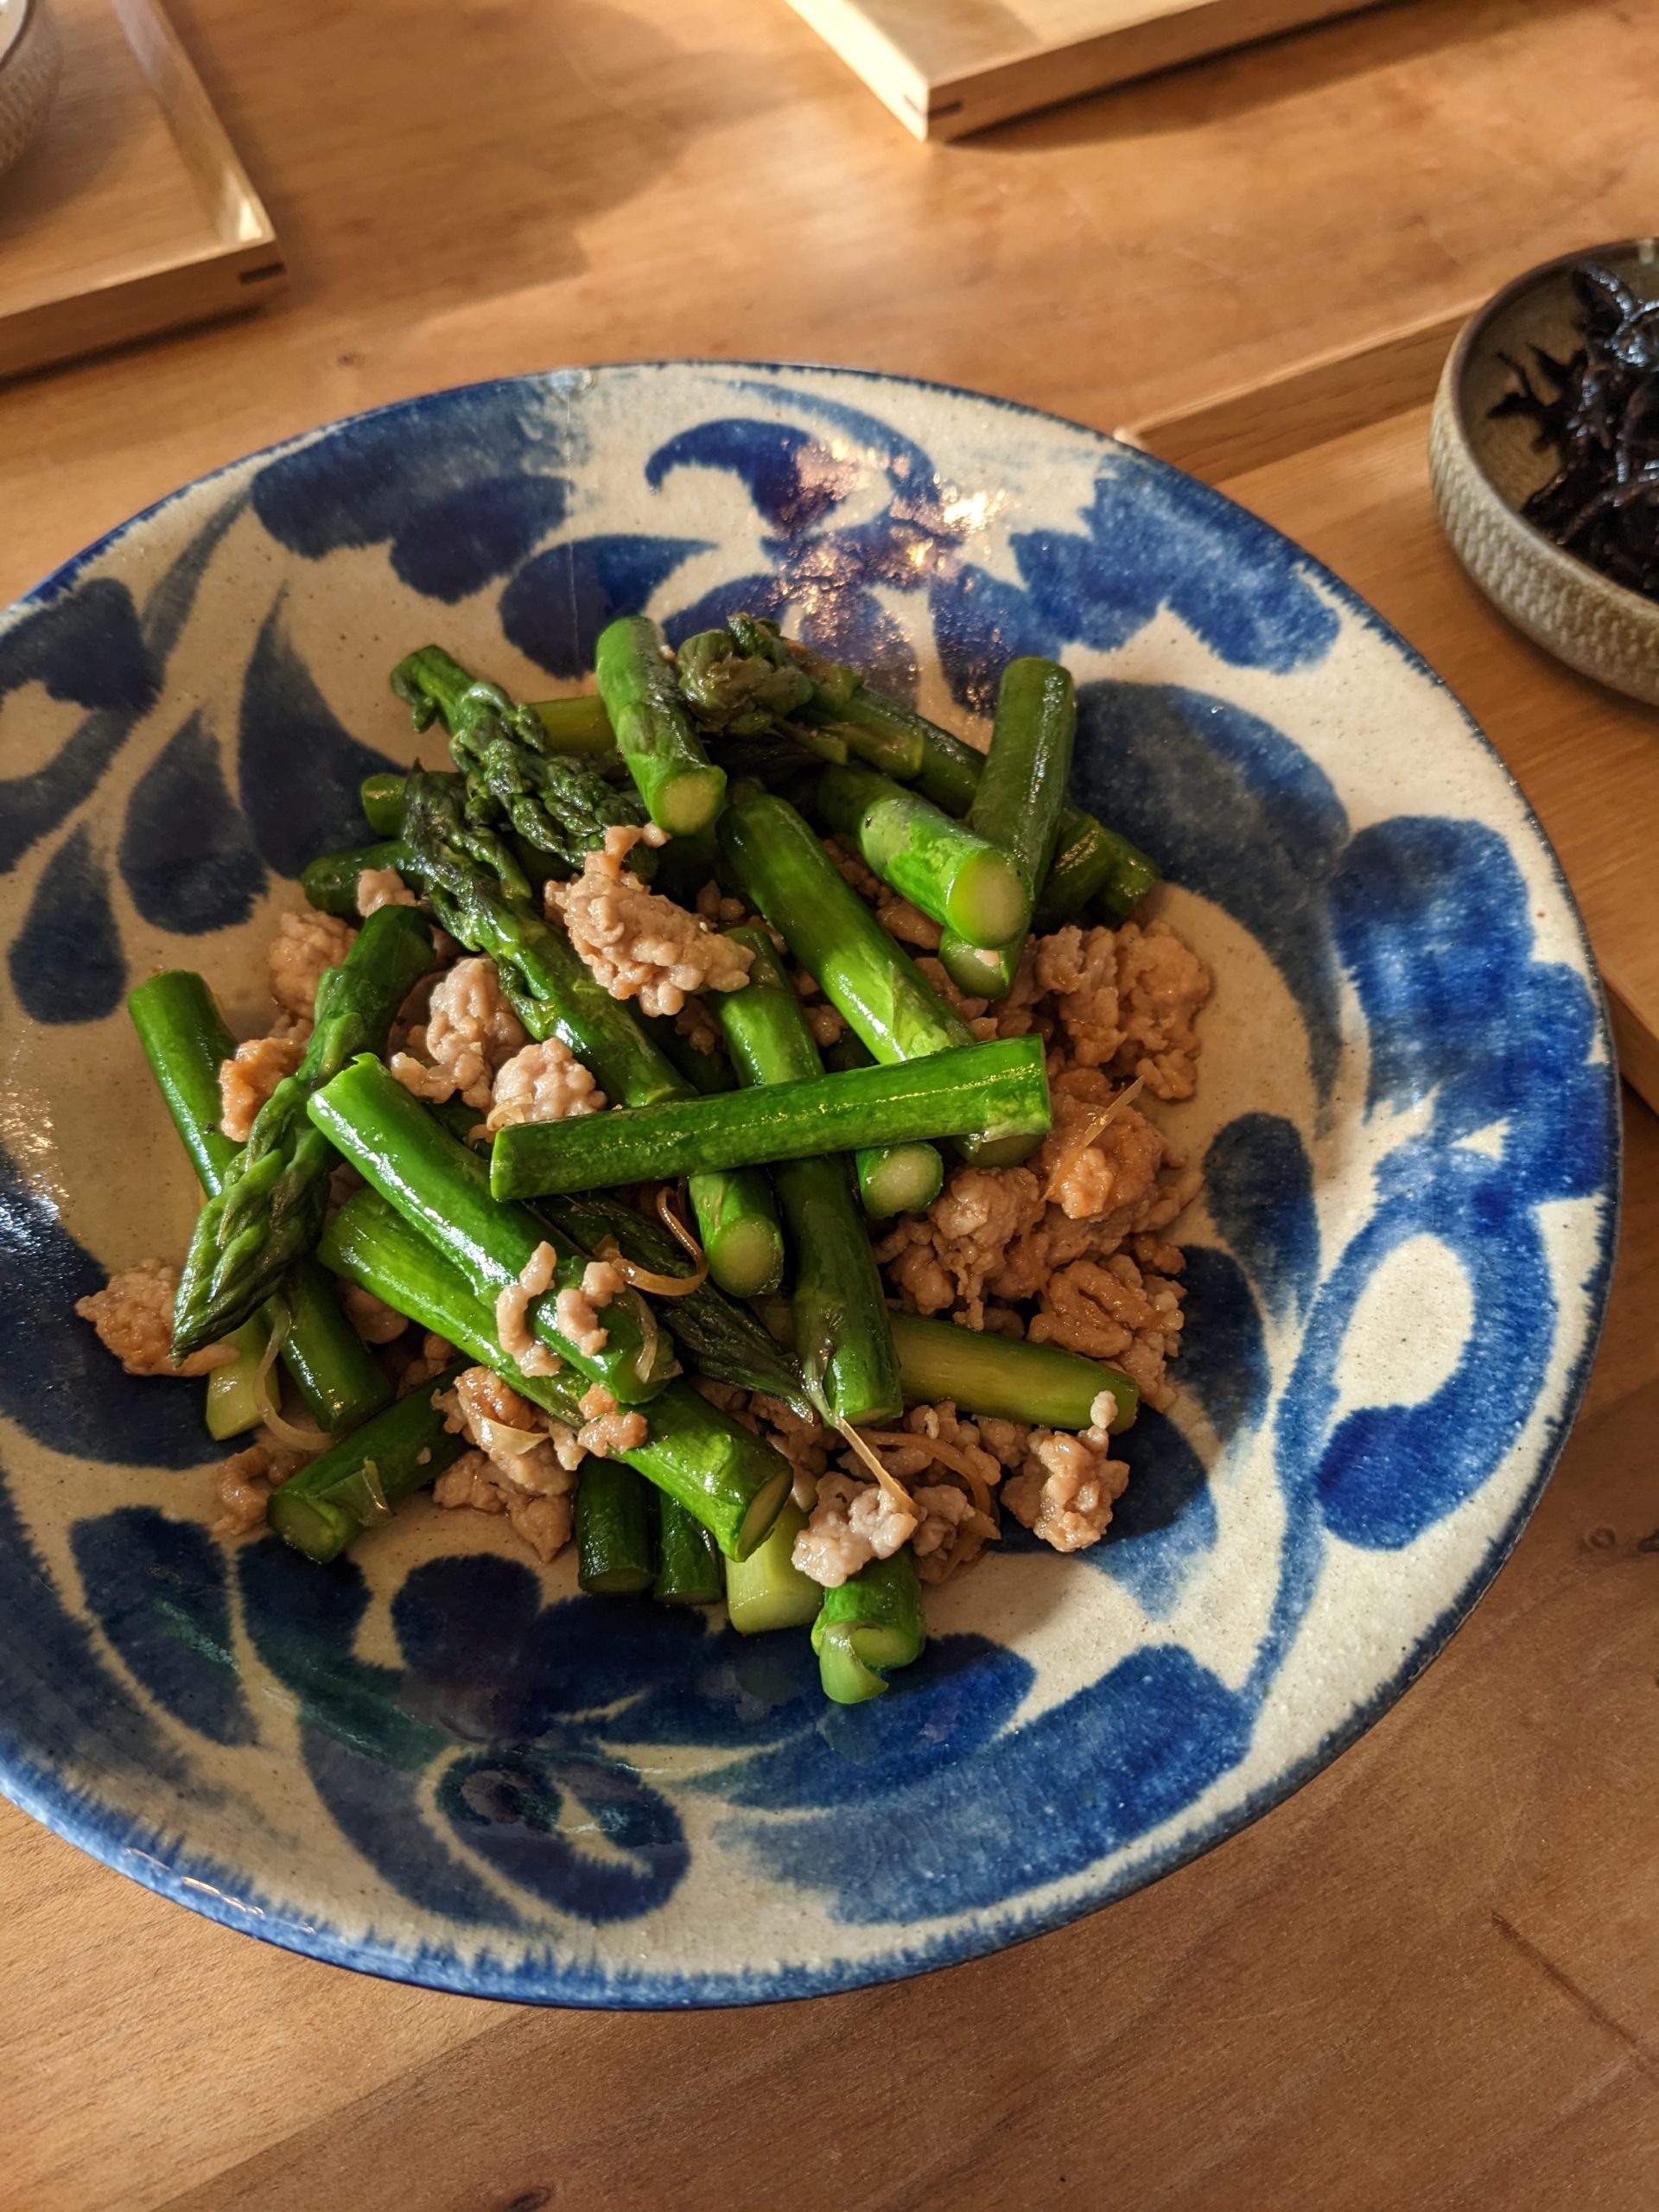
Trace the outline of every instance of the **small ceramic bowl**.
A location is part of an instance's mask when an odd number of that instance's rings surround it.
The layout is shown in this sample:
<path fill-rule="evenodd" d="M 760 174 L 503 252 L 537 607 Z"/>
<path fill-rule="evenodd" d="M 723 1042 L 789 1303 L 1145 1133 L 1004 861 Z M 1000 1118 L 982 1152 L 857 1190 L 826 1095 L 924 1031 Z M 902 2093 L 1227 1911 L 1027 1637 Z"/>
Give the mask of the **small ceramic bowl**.
<path fill-rule="evenodd" d="M 1565 663 L 1631 696 L 1659 703 L 1659 603 L 1611 580 L 1550 539 L 1520 512 L 1524 501 L 1554 473 L 1554 449 L 1536 444 L 1531 425 L 1520 416 L 1492 416 L 1491 410 L 1515 384 L 1504 356 L 1525 361 L 1535 345 L 1563 359 L 1578 346 L 1572 271 L 1588 261 L 1609 267 L 1643 297 L 1659 297 L 1659 238 L 1648 238 L 1586 248 L 1531 270 L 1499 291 L 1465 327 L 1448 358 L 1435 400 L 1430 434 L 1430 474 L 1436 506 L 1455 553 L 1486 595 L 1520 629 Z"/>
<path fill-rule="evenodd" d="M 0 174 L 7 170 L 20 157 L 45 120 L 55 97 L 61 70 L 61 48 L 56 23 L 48 0 L 0 0 Z"/>

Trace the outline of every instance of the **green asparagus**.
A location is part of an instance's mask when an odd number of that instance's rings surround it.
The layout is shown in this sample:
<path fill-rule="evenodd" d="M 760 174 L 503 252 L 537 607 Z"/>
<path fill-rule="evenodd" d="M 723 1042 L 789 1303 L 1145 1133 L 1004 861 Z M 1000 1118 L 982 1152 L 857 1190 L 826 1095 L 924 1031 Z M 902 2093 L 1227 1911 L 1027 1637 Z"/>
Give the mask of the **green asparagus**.
<path fill-rule="evenodd" d="M 480 825 L 500 820 L 561 873 L 579 872 L 588 850 L 602 849 L 610 827 L 643 823 L 645 810 L 631 787 L 611 784 L 588 759 L 555 753 L 549 745 L 545 719 L 534 708 L 519 705 L 495 683 L 477 680 L 442 648 L 429 645 L 405 657 L 392 671 L 392 690 L 410 705 L 416 728 L 423 729 L 437 716 L 448 729 L 452 755 L 467 780 L 468 816 Z M 645 848 L 634 856 L 636 871 L 648 874 L 652 855 Z"/>
<path fill-rule="evenodd" d="M 709 1530 L 692 1515 L 664 1494 L 658 1493 L 657 1568 L 652 1593 L 660 1603 L 704 1605 L 718 1603 L 725 1592 L 722 1557 Z"/>
<path fill-rule="evenodd" d="M 831 1425 L 853 1426 L 896 1418 L 903 1403 L 881 1282 L 860 1212 L 854 1199 L 846 1161 L 822 1154 L 781 1161 L 772 1172 L 791 1241 L 794 1277 L 791 1295 L 797 1353 L 815 1402 Z M 745 1084 L 761 1087 L 823 1082 L 821 1063 L 798 1000 L 763 931 L 745 928 L 731 934 L 753 954 L 749 981 L 741 990 L 721 995 L 718 1013 L 733 1059 Z"/>
<path fill-rule="evenodd" d="M 893 1065 L 919 1060 L 972 1044 L 973 1033 L 843 881 L 804 820 L 786 803 L 764 795 L 729 807 L 721 826 L 721 846 L 742 888 L 879 1062 Z M 1006 1166 L 1027 1156 L 1034 1144 L 1027 1136 L 991 1133 L 987 1124 L 959 1143 L 961 1154 L 980 1166 Z"/>
<path fill-rule="evenodd" d="M 1001 945 L 1029 923 L 1032 888 L 1019 860 L 999 844 L 942 811 L 924 797 L 862 765 L 823 769 L 813 795 L 817 813 L 837 838 L 859 855 L 882 880 L 944 927 L 974 944 Z"/>
<path fill-rule="evenodd" d="M 649 1489 L 636 1471 L 617 1460 L 590 1457 L 582 1463 L 575 1513 L 579 1587 L 593 1594 L 634 1595 L 649 1586 L 653 1578 L 652 1516 Z"/>
<path fill-rule="evenodd" d="M 544 1123 L 515 1124 L 499 1132 L 493 1150 L 489 1183 L 502 1199 L 605 1187 L 715 1167 L 744 1166 L 807 1157 L 823 1152 L 980 1132 L 986 1153 L 998 1153 L 1003 1143 L 1026 1150 L 1052 1126 L 1041 1040 L 1033 1037 L 974 1043 L 919 1060 L 726 1095 Z"/>
<path fill-rule="evenodd" d="M 721 810 L 726 783 L 725 772 L 709 763 L 693 732 L 676 686 L 671 657 L 660 626 L 642 614 L 614 620 L 600 634 L 596 649 L 597 681 L 620 752 L 652 820 L 671 835 L 695 834 L 713 821 Z"/>
<path fill-rule="evenodd" d="M 1112 1400 L 1108 1426 L 1115 1431 L 1128 1427 L 1135 1419 L 1139 1396 L 1134 1382 L 1119 1370 L 1055 1346 L 969 1331 L 951 1322 L 895 1313 L 890 1318 L 905 1398 L 909 1403 L 953 1403 L 964 1413 L 1072 1431 L 1094 1426 L 1095 1410 L 1103 1393 Z"/>
<path fill-rule="evenodd" d="M 267 1508 L 267 1522 L 284 1541 L 321 1563 L 337 1558 L 363 1530 L 391 1516 L 400 1503 L 432 1482 L 468 1446 L 463 1432 L 451 1432 L 434 1402 L 438 1394 L 452 1388 L 465 1363 L 456 1361 L 433 1380 L 389 1407 L 306 1465 L 273 1492 Z"/>
<path fill-rule="evenodd" d="M 347 1065 L 309 1100 L 313 1124 L 374 1187 L 460 1268 L 476 1295 L 492 1301 L 518 1280 L 543 1241 L 553 1244 L 556 1255 L 552 1289 L 531 1303 L 525 1324 L 547 1346 L 626 1404 L 645 1402 L 660 1391 L 672 1363 L 671 1346 L 637 1293 L 625 1289 L 603 1309 L 603 1346 L 586 1351 L 561 1330 L 556 1317 L 556 1294 L 581 1285 L 588 1256 L 569 1249 L 522 1207 L 500 1204 L 490 1196 L 490 1168 L 481 1155 L 454 1138 L 373 1058 L 365 1054 Z"/>
<path fill-rule="evenodd" d="M 513 1010 L 534 1038 L 557 1037 L 592 1070 L 610 1099 L 633 1106 L 684 1094 L 687 1085 L 624 1007 L 598 983 L 564 938 L 540 918 L 523 870 L 499 836 L 467 822 L 454 790 L 437 777 L 416 773 L 407 779 L 404 837 L 410 855 L 406 876 L 426 893 L 444 927 L 463 944 L 494 958 Z"/>
<path fill-rule="evenodd" d="M 530 1376 L 500 1348 L 492 1308 L 473 1293 L 458 1270 L 372 1190 L 358 1191 L 327 1225 L 320 1251 L 326 1264 L 505 1377 L 522 1395 L 574 1429 L 582 1424 L 579 1380 L 564 1369 L 552 1376 Z M 728 1557 L 746 1558 L 765 1537 L 791 1489 L 792 1472 L 778 1452 L 714 1407 L 687 1383 L 672 1382 L 646 1408 L 647 1440 L 616 1455 L 704 1522 Z"/>
<path fill-rule="evenodd" d="M 321 912 L 355 920 L 360 912 L 358 894 L 360 874 L 365 870 L 391 868 L 401 874 L 410 855 L 400 838 L 392 837 L 342 852 L 321 855 L 308 864 L 300 875 L 301 888 L 309 905 Z"/>
<path fill-rule="evenodd" d="M 731 1626 L 740 1634 L 754 1635 L 784 1628 L 808 1626 L 816 1622 L 823 1597 L 823 1586 L 792 1565 L 794 1540 L 807 1526 L 807 1514 L 791 1500 L 785 1503 L 766 1539 L 743 1561 L 727 1560 L 725 1569 L 726 1598 Z"/>
<path fill-rule="evenodd" d="M 861 1149 L 852 1154 L 855 1181 L 866 1214 L 873 1220 L 884 1220 L 899 1212 L 924 1211 L 940 1192 L 944 1179 L 944 1161 L 937 1148 L 929 1143 L 915 1143 Z M 874 1065 L 872 1057 L 855 1033 L 849 1029 L 823 1055 L 826 1069 L 833 1073 Z"/>
<path fill-rule="evenodd" d="M 1070 674 L 1056 662 L 1024 657 L 1008 663 L 1001 679 L 992 741 L 965 823 L 969 831 L 1007 848 L 1028 885 L 1046 884 L 1065 803 L 1076 719 L 1075 691 Z M 956 928 L 953 917 L 941 917 L 946 923 L 938 956 L 952 980 L 966 993 L 991 999 L 1005 996 L 1013 985 L 1027 938 L 1026 922 L 995 941 Z"/>
<path fill-rule="evenodd" d="M 219 1188 L 202 1206 L 183 1271 L 175 1306 L 175 1344 L 180 1358 L 238 1328 L 276 1290 L 289 1268 L 313 1246 L 321 1224 L 334 1156 L 326 1139 L 307 1118 L 307 1102 L 354 1053 L 382 1050 L 400 1005 L 434 960 L 429 929 L 411 908 L 387 906 L 365 922 L 342 965 L 326 971 L 317 986 L 315 1028 L 297 1072 L 282 1081 L 255 1117 L 245 1147 L 225 1169 Z"/>
<path fill-rule="evenodd" d="M 825 1694 L 839 1704 L 861 1703 L 887 1690 L 887 1672 L 915 1662 L 926 1644 L 926 1630 L 914 1560 L 907 1545 L 886 1559 L 874 1559 L 838 1587 L 825 1590 L 811 1636 Z"/>

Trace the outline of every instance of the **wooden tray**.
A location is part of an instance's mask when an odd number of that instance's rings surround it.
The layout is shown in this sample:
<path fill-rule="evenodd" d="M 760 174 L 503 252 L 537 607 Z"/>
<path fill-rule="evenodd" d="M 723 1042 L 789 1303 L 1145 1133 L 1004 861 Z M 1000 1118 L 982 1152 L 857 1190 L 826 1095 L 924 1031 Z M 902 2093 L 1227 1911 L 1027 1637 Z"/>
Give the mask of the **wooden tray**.
<path fill-rule="evenodd" d="M 176 37 L 153 0 L 54 0 L 65 50 L 62 81 L 54 108 L 39 138 L 0 182 L 0 376 L 257 304 L 283 286 L 285 270 L 272 226 Z"/>
<path fill-rule="evenodd" d="M 1376 0 L 790 0 L 795 8 L 918 137 L 948 139 L 1049 104 L 1314 22 L 1358 11 Z"/>
<path fill-rule="evenodd" d="M 1447 348 L 1465 317 L 1457 314 L 1395 334 L 1384 344 L 1301 366 L 1281 381 L 1132 428 L 1137 442 L 1205 477 L 1306 546 L 1371 601 L 1425 656 L 1474 715 L 1510 767 L 1554 844 L 1585 918 L 1608 997 L 1622 1074 L 1659 1111 L 1659 714 L 1564 667 L 1508 624 L 1478 591 L 1452 555 L 1433 505 L 1426 465 L 1429 402 Z"/>

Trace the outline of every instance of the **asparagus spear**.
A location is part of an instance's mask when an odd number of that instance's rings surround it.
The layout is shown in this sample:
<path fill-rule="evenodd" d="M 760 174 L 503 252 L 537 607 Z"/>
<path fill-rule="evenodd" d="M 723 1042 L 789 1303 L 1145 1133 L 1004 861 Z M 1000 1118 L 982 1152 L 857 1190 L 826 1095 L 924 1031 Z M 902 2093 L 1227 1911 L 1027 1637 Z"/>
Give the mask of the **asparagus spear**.
<path fill-rule="evenodd" d="M 433 1401 L 452 1386 L 466 1363 L 458 1360 L 431 1382 L 382 1411 L 305 1466 L 273 1492 L 266 1510 L 268 1523 L 284 1541 L 321 1564 L 337 1558 L 363 1530 L 390 1516 L 403 1502 L 432 1482 L 468 1447 L 464 1432 L 450 1432 Z"/>
<path fill-rule="evenodd" d="M 467 780 L 468 815 L 482 824 L 501 817 L 536 852 L 550 858 L 562 874 L 579 871 L 587 851 L 602 849 L 610 826 L 642 824 L 645 811 L 631 787 L 613 785 L 586 759 L 554 753 L 549 745 L 546 721 L 536 709 L 517 704 L 499 685 L 477 679 L 441 647 L 429 645 L 405 657 L 392 671 L 391 689 L 408 703 L 417 731 L 439 716 L 448 732 L 451 753 Z M 652 856 L 647 849 L 637 857 L 637 866 L 648 874 Z"/>
<path fill-rule="evenodd" d="M 842 760 L 850 753 L 902 780 L 915 777 L 922 760 L 922 739 L 907 709 L 868 690 L 859 670 L 822 656 L 796 640 L 783 638 L 775 622 L 739 613 L 725 630 L 700 633 L 680 648 L 680 690 L 702 721 L 734 735 L 753 735 L 780 726 L 796 745 L 822 752 L 828 740 Z"/>
<path fill-rule="evenodd" d="M 807 1526 L 807 1515 L 792 1499 L 785 1503 L 766 1539 L 743 1561 L 728 1560 L 725 1569 L 726 1597 L 731 1626 L 740 1634 L 753 1635 L 783 1628 L 807 1626 L 816 1622 L 824 1593 L 822 1586 L 793 1566 L 792 1553 L 796 1536 Z"/>
<path fill-rule="evenodd" d="M 454 789 L 436 777 L 416 772 L 406 779 L 404 840 L 410 855 L 405 874 L 424 892 L 446 929 L 461 943 L 495 959 L 514 1011 L 534 1038 L 558 1037 L 591 1068 L 610 1098 L 634 1105 L 683 1094 L 687 1086 L 623 1006 L 600 986 L 563 936 L 537 915 L 528 880 L 500 836 L 465 821 Z"/>
<path fill-rule="evenodd" d="M 714 1167 L 726 1168 L 804 1158 L 823 1152 L 981 1132 L 988 1154 L 1006 1141 L 1025 1150 L 1051 1126 L 1042 1042 L 1035 1037 L 987 1041 L 894 1066 L 875 1067 L 706 1099 L 677 1101 L 552 1123 L 516 1125 L 499 1131 L 493 1149 L 490 1188 L 503 1199 L 604 1187 Z"/>
<path fill-rule="evenodd" d="M 889 1317 L 906 1401 L 913 1403 L 953 1402 L 961 1412 L 1069 1430 L 1090 1427 L 1102 1393 L 1109 1394 L 1114 1402 L 1109 1426 L 1115 1431 L 1128 1427 L 1135 1417 L 1139 1395 L 1133 1381 L 1119 1370 L 1055 1346 L 973 1332 L 947 1321 L 896 1313 Z"/>
<path fill-rule="evenodd" d="M 730 806 L 720 826 L 722 849 L 743 889 L 877 1059 L 890 1065 L 969 1046 L 974 1039 L 966 1022 L 944 1001 L 842 879 L 803 817 L 785 802 L 763 795 Z M 1033 1146 L 1026 1137 L 992 1133 L 985 1124 L 957 1146 L 963 1156 L 983 1166 L 1006 1165 L 1027 1156 Z"/>
<path fill-rule="evenodd" d="M 775 1395 L 804 1413 L 810 1408 L 798 1362 L 780 1348 L 751 1308 L 727 1295 L 710 1280 L 690 1292 L 664 1298 L 656 1311 L 682 1350 L 702 1372 L 742 1388 Z M 627 1259 L 664 1276 L 685 1276 L 692 1271 L 685 1250 L 665 1229 L 627 1202 L 601 1192 L 543 1199 L 532 1210 L 578 1246 L 594 1251 L 609 1236 Z"/>
<path fill-rule="evenodd" d="M 1007 848 L 1029 885 L 1046 885 L 1065 803 L 1076 719 L 1075 691 L 1071 677 L 1058 664 L 1035 658 L 1021 658 L 1007 664 L 1001 680 L 992 741 L 967 817 L 968 830 Z M 977 938 L 946 924 L 938 957 L 955 982 L 969 994 L 994 999 L 1006 995 L 1013 985 L 1027 934 L 1025 923 L 1001 941 Z"/>
<path fill-rule="evenodd" d="M 297 1072 L 282 1081 L 255 1118 L 247 1142 L 223 1173 L 219 1188 L 202 1207 L 184 1267 L 175 1307 L 175 1342 L 179 1357 L 218 1340 L 249 1318 L 276 1288 L 285 1273 L 315 1243 L 326 1206 L 334 1155 L 327 1141 L 306 1118 L 307 1102 L 355 1052 L 382 1050 L 397 1008 L 434 960 L 429 930 L 412 909 L 388 906 L 365 921 L 343 964 L 326 971 L 317 988 L 315 1027 Z"/>
<path fill-rule="evenodd" d="M 907 1545 L 886 1560 L 875 1559 L 836 1588 L 825 1590 L 811 1636 L 825 1694 L 836 1703 L 858 1704 L 880 1694 L 887 1689 L 887 1671 L 914 1662 L 925 1645 L 926 1630 L 914 1560 Z"/>
<path fill-rule="evenodd" d="M 375 1192 L 357 1192 L 328 1224 L 321 1249 L 326 1264 L 505 1377 L 524 1396 L 574 1428 L 582 1423 L 578 1381 L 567 1370 L 551 1376 L 529 1376 L 502 1350 L 495 1333 L 493 1310 L 470 1290 L 461 1274 Z M 703 1522 L 728 1557 L 744 1558 L 762 1541 L 790 1491 L 792 1472 L 777 1451 L 715 1408 L 687 1384 L 671 1382 L 649 1406 L 647 1440 L 618 1456 Z"/>
<path fill-rule="evenodd" d="M 579 1587 L 594 1594 L 636 1594 L 652 1583 L 652 1516 L 647 1486 L 635 1470 L 616 1460 L 589 1457 L 582 1465 L 575 1512 Z"/>
<path fill-rule="evenodd" d="M 365 1054 L 347 1065 L 309 1100 L 314 1124 L 392 1205 L 458 1266 L 476 1295 L 492 1301 L 518 1279 L 543 1241 L 552 1242 L 558 1255 L 551 1291 L 532 1302 L 525 1315 L 528 1326 L 545 1344 L 625 1404 L 645 1402 L 661 1390 L 672 1363 L 671 1347 L 636 1292 L 624 1291 L 603 1309 L 604 1346 L 586 1352 L 561 1331 L 556 1318 L 555 1294 L 581 1284 L 588 1255 L 565 1249 L 524 1208 L 499 1204 L 489 1194 L 490 1171 L 482 1157 L 451 1135 L 375 1058 Z"/>
<path fill-rule="evenodd" d="M 721 1554 L 709 1531 L 696 1518 L 664 1494 L 658 1493 L 657 1570 L 652 1592 L 660 1603 L 704 1605 L 718 1602 L 725 1593 Z"/>
<path fill-rule="evenodd" d="M 411 856 L 399 837 L 391 837 L 359 848 L 320 856 L 306 865 L 300 876 L 301 888 L 308 903 L 318 911 L 355 920 L 359 917 L 358 883 L 363 870 L 391 868 L 402 874 Z"/>
<path fill-rule="evenodd" d="M 783 1161 L 772 1171 L 791 1242 L 794 1276 L 791 1301 L 797 1348 L 810 1391 L 829 1422 L 852 1426 L 897 1417 L 903 1402 L 880 1279 L 842 1159 L 822 1155 Z M 822 1065 L 797 995 L 780 968 L 765 931 L 745 928 L 731 934 L 753 954 L 748 982 L 739 991 L 722 995 L 718 1011 L 729 1050 L 743 1082 L 754 1087 L 822 1082 Z"/>
<path fill-rule="evenodd" d="M 880 1221 L 899 1212 L 924 1211 L 938 1194 L 944 1181 L 944 1162 L 935 1146 L 920 1142 L 859 1150 L 853 1154 L 854 1178 L 866 1215 Z M 849 1029 L 824 1054 L 824 1065 L 832 1073 L 874 1065 L 871 1056 L 856 1034 Z"/>
<path fill-rule="evenodd" d="M 364 779 L 359 787 L 359 804 L 365 818 L 379 838 L 393 840 L 401 837 L 406 809 L 408 779 L 404 773 L 377 773 Z M 433 780 L 454 796 L 459 802 L 464 798 L 465 779 L 452 771 L 427 772 Z"/>
<path fill-rule="evenodd" d="M 720 810 L 727 781 L 723 772 L 709 762 L 693 732 L 676 687 L 671 658 L 660 626 L 645 616 L 630 616 L 611 623 L 600 635 L 596 649 L 596 680 L 623 758 L 653 821 L 671 835 L 694 834 L 713 821 Z"/>
<path fill-rule="evenodd" d="M 777 1289 L 783 1275 L 783 1237 L 767 1178 L 760 1168 L 741 1166 L 717 1173 L 690 1173 L 687 1188 L 713 1281 L 733 1297 L 766 1296 Z"/>
<path fill-rule="evenodd" d="M 615 739 L 604 703 L 597 695 L 591 694 L 531 702 L 528 709 L 540 721 L 544 745 L 555 753 L 608 760 L 615 753 Z"/>
<path fill-rule="evenodd" d="M 982 828 L 964 826 L 917 793 L 861 765 L 824 768 L 813 794 L 817 810 L 836 836 L 856 850 L 880 879 L 946 928 L 976 945 L 1000 945 L 1026 927 L 1030 917 L 1033 893 L 1020 861 Z"/>

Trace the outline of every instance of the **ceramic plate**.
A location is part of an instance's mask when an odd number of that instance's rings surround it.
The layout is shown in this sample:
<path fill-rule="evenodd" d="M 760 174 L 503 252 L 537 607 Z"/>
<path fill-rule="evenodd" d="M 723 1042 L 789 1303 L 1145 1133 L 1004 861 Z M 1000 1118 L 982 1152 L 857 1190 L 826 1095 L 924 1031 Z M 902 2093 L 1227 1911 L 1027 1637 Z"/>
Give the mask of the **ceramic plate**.
<path fill-rule="evenodd" d="M 849 1987 L 988 1951 L 1119 1897 L 1255 1819 L 1354 1738 L 1441 1645 L 1500 1563 L 1536 1497 L 1580 1395 L 1603 1308 L 1616 1201 L 1615 1071 L 1584 936 L 1548 848 L 1499 760 L 1433 672 L 1344 586 L 1253 518 L 1166 466 L 1071 424 L 967 393 L 848 372 L 672 363 L 560 373 L 440 394 L 326 429 L 191 486 L 90 549 L 0 620 L 0 1781 L 17 1802 L 80 1847 L 198 1912 L 326 1960 L 479 1995 L 649 2007 L 768 1999 Z M 582 682 L 605 620 L 644 607 L 680 636 L 741 607 L 772 612 L 947 721 L 982 716 L 1009 654 L 1062 655 L 1078 679 L 1080 794 L 1166 864 L 1158 906 L 1214 969 L 1197 1098 L 1159 1115 L 1208 1175 L 1186 1221 L 1190 1321 L 1173 1417 L 1144 1415 L 1126 1443 L 1134 1476 L 1106 1543 L 1068 1559 L 1010 1541 L 929 1599 L 937 1641 L 882 1700 L 826 1708 L 804 1635 L 743 1642 L 704 1617 L 578 1596 L 568 1560 L 540 1573 L 485 1520 L 418 1503 L 337 1570 L 321 1571 L 268 1538 L 227 1545 L 209 1536 L 200 1385 L 125 1378 L 71 1310 L 110 1268 L 185 1245 L 194 1186 L 125 1021 L 123 992 L 156 966 L 200 967 L 248 1032 L 263 1026 L 262 950 L 307 858 L 355 839 L 358 779 L 415 752 L 385 680 L 394 658 L 433 638 L 529 696 Z"/>

